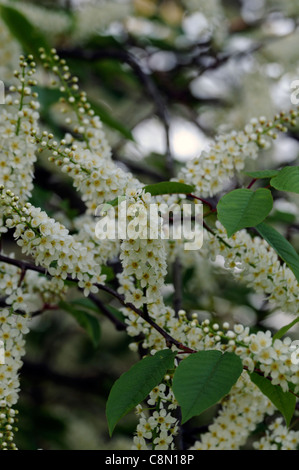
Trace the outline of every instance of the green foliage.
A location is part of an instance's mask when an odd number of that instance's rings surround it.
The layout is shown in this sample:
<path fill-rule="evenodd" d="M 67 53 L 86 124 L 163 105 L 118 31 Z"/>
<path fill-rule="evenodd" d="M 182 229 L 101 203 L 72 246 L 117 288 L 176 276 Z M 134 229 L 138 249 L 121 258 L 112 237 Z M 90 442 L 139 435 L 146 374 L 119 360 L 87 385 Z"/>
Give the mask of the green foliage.
<path fill-rule="evenodd" d="M 297 318 L 288 324 L 283 327 L 278 331 L 277 332 L 273 337 L 273 341 L 274 341 L 281 338 L 294 326 L 299 322 L 299 317 L 297 317 Z"/>
<path fill-rule="evenodd" d="M 270 226 L 264 223 L 259 224 L 255 227 L 259 233 L 272 247 L 293 272 L 295 275 L 298 282 L 299 282 L 299 256 L 293 247 L 277 230 Z"/>
<path fill-rule="evenodd" d="M 71 304 L 76 305 L 80 305 L 78 306 L 83 307 L 86 309 L 96 311 L 94 312 L 99 313 L 99 310 L 95 303 L 89 298 L 87 297 L 83 297 L 81 298 L 75 299 L 70 302 Z"/>
<path fill-rule="evenodd" d="M 245 172 L 245 174 L 255 179 L 266 179 L 271 178 L 279 174 L 279 170 L 259 170 L 261 171 L 257 171 Z"/>
<path fill-rule="evenodd" d="M 285 419 L 287 426 L 289 426 L 295 410 L 296 402 L 296 397 L 290 392 L 284 392 L 279 385 L 273 385 L 269 379 L 254 372 L 249 374 L 252 381 L 261 391 L 265 395 L 267 396 L 277 409 L 281 412 Z"/>
<path fill-rule="evenodd" d="M 268 222 L 287 224 L 294 224 L 296 220 L 296 215 L 292 213 L 279 211 L 280 210 L 276 210 L 271 213 L 271 214 L 267 219 Z"/>
<path fill-rule="evenodd" d="M 146 357 L 136 364 L 132 366 L 130 370 L 122 375 L 114 384 L 110 392 L 106 407 L 106 413 L 110 436 L 111 436 L 118 421 L 136 406 L 144 400 L 154 387 L 160 383 L 167 371 L 173 367 L 174 359 L 176 354 L 167 349 L 158 352 L 153 356 Z"/>
<path fill-rule="evenodd" d="M 102 122 L 112 129 L 117 131 L 124 137 L 129 140 L 134 140 L 134 138 L 131 131 L 124 125 L 119 120 L 112 116 L 111 112 L 107 110 L 105 106 L 97 102 L 90 101 L 92 109 L 94 110 L 97 115 L 101 118 Z"/>
<path fill-rule="evenodd" d="M 228 237 L 230 237 L 237 231 L 247 227 L 252 227 L 263 221 L 271 211 L 273 206 L 273 201 L 271 192 L 267 189 L 261 188 L 254 192 L 248 189 L 238 189 L 233 191 L 222 197 L 217 206 L 218 216 L 219 220 L 227 230 Z"/>
<path fill-rule="evenodd" d="M 49 51 L 49 46 L 43 34 L 35 27 L 32 24 L 21 12 L 12 7 L 4 5 L 0 5 L 1 19 L 5 22 L 12 34 L 20 43 L 24 49 L 25 52 L 33 54 L 36 58 L 39 57 L 39 48 L 42 47 Z"/>
<path fill-rule="evenodd" d="M 96 349 L 99 345 L 101 334 L 101 330 L 100 326 L 99 321 L 96 317 L 85 311 L 84 310 L 75 308 L 73 304 L 63 301 L 59 303 L 60 308 L 69 313 L 86 332 L 92 341 L 92 343 Z"/>
<path fill-rule="evenodd" d="M 173 390 L 176 398 L 182 410 L 182 423 L 184 423 L 193 417 L 199 415 L 208 408 L 214 405 L 226 395 L 228 394 L 231 388 L 237 381 L 243 370 L 242 363 L 239 357 L 233 353 L 225 353 L 223 354 L 219 351 L 210 350 L 206 351 L 200 351 L 183 360 L 178 367 L 175 373 L 173 383 Z"/>
<path fill-rule="evenodd" d="M 299 194 L 299 166 L 286 166 L 273 178 L 272 178 L 270 182 L 271 186 L 280 191 L 286 191 L 295 193 Z"/>

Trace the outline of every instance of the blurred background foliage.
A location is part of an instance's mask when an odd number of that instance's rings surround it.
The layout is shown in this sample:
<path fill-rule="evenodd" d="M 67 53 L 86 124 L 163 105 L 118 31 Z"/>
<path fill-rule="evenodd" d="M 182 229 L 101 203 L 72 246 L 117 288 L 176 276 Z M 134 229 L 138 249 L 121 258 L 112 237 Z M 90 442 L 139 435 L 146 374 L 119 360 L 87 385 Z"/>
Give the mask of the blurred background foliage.
<path fill-rule="evenodd" d="M 86 90 L 93 107 L 103 121 L 113 152 L 113 158 L 119 165 L 132 171 L 144 182 L 155 182 L 167 179 L 189 159 L 198 156 L 217 133 L 241 128 L 253 117 L 263 115 L 269 118 L 278 110 L 290 107 L 290 83 L 299 75 L 298 48 L 298 24 L 299 2 L 288 0 L 100 0 L 92 2 L 64 0 L 11 1 L 0 3 L 13 9 L 14 15 L 10 18 L 1 10 L 5 25 L 18 45 L 0 60 L 0 78 L 7 74 L 14 55 L 22 51 L 36 53 L 41 45 L 48 44 L 67 60 L 72 72 L 79 77 L 81 88 Z M 89 337 L 66 309 L 48 312 L 34 319 L 22 372 L 22 392 L 19 404 L 20 418 L 17 444 L 20 449 L 130 449 L 136 422 L 133 412 L 120 423 L 112 440 L 108 436 L 105 414 L 105 403 L 112 383 L 138 359 L 138 354 L 130 352 L 128 336 L 97 311 L 99 321 L 96 342 L 94 329 Z M 199 319 L 208 317 L 217 321 L 240 322 L 253 328 L 277 328 L 289 320 L 282 312 L 272 311 L 259 295 L 232 280 L 222 268 L 222 261 L 212 264 L 203 259 L 198 267 L 184 266 L 182 285 L 183 297 L 182 306 L 188 313 L 199 312 Z M 74 218 L 84 212 L 84 205 L 73 189 L 68 179 L 50 166 L 45 158 L 40 158 L 36 167 L 35 184 L 32 202 L 63 223 L 72 231 Z M 42 69 L 38 69 L 38 91 L 41 104 L 41 123 L 58 137 L 62 137 L 67 129 L 59 111 L 59 92 Z M 286 200 L 276 191 L 272 220 L 298 250 L 298 196 L 289 193 Z M 278 139 L 274 148 L 262 154 L 254 169 L 273 168 L 298 162 L 298 128 Z M 184 428 L 186 442 L 192 444 L 195 432 L 205 428 L 214 410 L 210 410 Z M 171 268 L 164 296 L 168 304 L 174 303 Z M 115 274 L 121 268 L 117 260 L 109 266 L 110 285 L 115 286 Z M 75 306 L 80 311 L 95 313 L 94 306 L 80 303 Z M 241 175 L 231 183 L 231 189 L 239 187 L 249 178 Z M 111 309 L 119 307 L 101 294 L 101 301 Z M 168 146 L 175 166 L 170 168 L 165 157 Z M 71 289 L 69 296 L 71 302 L 79 298 L 78 291 Z"/>

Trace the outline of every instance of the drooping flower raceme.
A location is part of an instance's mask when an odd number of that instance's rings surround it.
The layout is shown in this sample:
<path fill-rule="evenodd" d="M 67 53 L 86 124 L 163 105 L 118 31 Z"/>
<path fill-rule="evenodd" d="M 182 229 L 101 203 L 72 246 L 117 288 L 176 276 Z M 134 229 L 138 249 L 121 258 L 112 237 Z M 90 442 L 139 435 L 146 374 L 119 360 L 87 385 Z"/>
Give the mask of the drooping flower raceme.
<path fill-rule="evenodd" d="M 62 83 L 60 92 L 72 90 L 64 104 L 72 107 L 72 118 L 67 122 L 76 138 L 68 135 L 58 144 L 53 135 L 45 132 L 40 136 L 36 124 L 35 105 L 25 98 L 32 94 L 23 79 L 19 90 L 20 100 L 9 99 L 13 112 L 9 115 L 4 113 L 2 125 L 7 131 L 7 156 L 17 158 L 20 144 L 25 140 L 27 147 L 21 147 L 20 154 L 29 153 L 29 165 L 12 171 L 13 163 L 9 164 L 9 178 L 3 169 L 0 204 L 2 209 L 3 229 L 14 229 L 14 236 L 25 255 L 29 255 L 53 277 L 50 281 L 37 274 L 23 274 L 17 266 L 9 270 L 4 265 L 0 280 L 0 286 L 5 292 L 7 306 L 4 310 L 1 331 L 8 357 L 11 353 L 16 360 L 14 370 L 4 369 L 3 390 L 3 412 L 0 416 L 2 447 L 7 447 L 12 440 L 11 429 L 14 412 L 9 409 L 16 403 L 19 388 L 18 373 L 23 352 L 23 336 L 28 332 L 28 320 L 26 315 L 34 311 L 33 304 L 43 309 L 44 304 L 50 301 L 54 289 L 60 297 L 65 293 L 65 279 L 74 279 L 86 295 L 97 292 L 97 285 L 104 282 L 99 264 L 118 254 L 124 270 L 119 275 L 119 292 L 127 304 L 133 304 L 135 312 L 127 306 L 123 310 L 128 334 L 134 338 L 131 348 L 137 350 L 139 346 L 150 353 L 169 347 L 165 339 L 145 319 L 155 321 L 158 326 L 188 347 L 198 351 L 210 349 L 238 354 L 245 370 L 252 371 L 258 368 L 274 385 L 278 385 L 285 391 L 299 389 L 299 366 L 291 362 L 291 339 L 273 341 L 270 332 L 251 333 L 249 329 L 236 324 L 232 329 L 205 321 L 201 325 L 195 316 L 191 321 L 182 310 L 177 314 L 164 303 L 163 292 L 167 267 L 167 241 L 157 237 L 149 237 L 147 213 L 152 201 L 151 195 L 142 191 L 142 184 L 114 164 L 100 121 L 91 110 L 84 93 L 77 93 L 77 80 L 70 76 L 68 68 L 53 51 L 50 59 L 43 51 L 44 60 L 51 64 L 51 69 Z M 265 293 L 276 303 L 291 310 L 297 304 L 296 285 L 291 272 L 279 262 L 277 255 L 261 239 L 253 239 L 243 231 L 232 239 L 232 249 L 211 235 L 206 249 L 212 255 L 223 254 L 228 268 L 256 289 Z M 244 168 L 244 159 L 249 156 L 255 158 L 260 147 L 267 146 L 264 136 L 275 137 L 274 129 L 284 130 L 286 116 L 280 115 L 270 124 L 261 120 L 252 122 L 244 131 L 219 138 L 210 152 L 189 164 L 182 171 L 178 179 L 194 184 L 200 194 L 214 195 L 235 172 Z M 30 194 L 35 144 L 52 153 L 50 158 L 65 174 L 69 174 L 87 206 L 87 213 L 79 217 L 74 224 L 78 231 L 74 236 L 60 223 L 25 200 Z M 238 448 L 245 443 L 251 431 L 263 420 L 266 413 L 271 415 L 274 408 L 249 380 L 245 371 L 226 401 L 222 401 L 222 409 L 207 433 L 201 436 L 195 448 Z M 135 448 L 147 448 L 149 439 L 157 450 L 173 449 L 178 422 L 176 401 L 171 390 L 171 378 L 169 374 L 150 394 L 147 405 L 154 407 L 150 416 L 139 407 L 140 419 L 134 441 Z M 106 240 L 102 246 L 92 233 L 91 216 L 98 205 L 125 194 L 128 202 L 128 214 L 129 237 L 111 244 Z M 17 185 L 20 175 L 14 180 L 14 174 L 21 170 L 26 172 L 24 185 Z M 225 238 L 223 230 L 218 226 L 218 236 Z M 160 220 L 158 216 L 154 230 L 158 231 Z M 282 429 L 274 439 L 283 439 Z M 294 112 L 287 119 L 295 119 L 298 113 Z M 144 236 L 134 237 L 137 229 Z M 137 315 L 136 309 L 142 310 L 143 316 Z M 291 433 L 287 440 L 294 437 Z"/>
<path fill-rule="evenodd" d="M 270 424 L 264 436 L 260 440 L 253 443 L 254 450 L 298 450 L 299 435 L 298 431 L 291 430 L 286 427 L 283 423 L 283 419 L 280 417 L 275 419 L 275 421 Z"/>
<path fill-rule="evenodd" d="M 251 432 L 255 430 L 256 426 L 263 421 L 265 414 L 273 415 L 275 409 L 271 402 L 260 391 L 250 380 L 247 374 L 243 373 L 236 384 L 231 389 L 229 397 L 221 403 L 222 406 L 218 416 L 210 426 L 208 432 L 202 434 L 199 441 L 196 441 L 190 450 L 238 450 L 245 444 Z"/>
<path fill-rule="evenodd" d="M 288 113 L 282 113 L 276 116 L 273 121 L 268 121 L 262 117 L 259 119 L 252 119 L 250 124 L 247 125 L 243 131 L 238 132 L 234 131 L 229 134 L 218 136 L 212 144 L 209 151 L 205 151 L 197 158 L 187 162 L 186 166 L 182 169 L 177 178 L 179 181 L 194 185 L 198 193 L 203 196 L 213 196 L 221 191 L 229 181 L 234 176 L 235 172 L 239 172 L 244 169 L 246 158 L 256 159 L 260 148 L 269 148 L 271 139 L 277 139 L 277 132 L 287 132 L 286 124 L 294 124 L 298 114 L 298 110 L 292 110 Z"/>
<path fill-rule="evenodd" d="M 6 225 L 10 228 L 15 228 L 14 236 L 23 253 L 33 256 L 37 265 L 41 265 L 48 269 L 49 273 L 53 276 L 60 279 L 61 286 L 68 275 L 79 280 L 79 287 L 83 289 L 86 296 L 90 292 L 97 292 L 98 290 L 95 284 L 104 282 L 105 276 L 101 276 L 101 267 L 97 264 L 92 255 L 82 243 L 76 242 L 67 229 L 53 219 L 49 218 L 46 213 L 28 203 L 21 205 L 18 201 L 18 197 L 8 190 L 1 196 L 1 202 L 3 206 L 7 208 L 5 214 L 7 218 Z"/>
<path fill-rule="evenodd" d="M 208 233 L 207 238 L 206 246 L 210 253 L 211 258 L 215 259 L 217 255 L 222 255 L 225 260 L 225 268 L 231 271 L 234 276 L 243 281 L 257 292 L 262 294 L 266 294 L 267 298 L 270 303 L 286 312 L 297 313 L 299 304 L 298 289 L 298 283 L 294 274 L 286 265 L 281 263 L 277 254 L 273 248 L 264 240 L 259 237 L 252 238 L 245 230 L 240 231 L 228 239 L 225 228 L 217 221 L 217 234 L 220 239 Z M 223 240 L 232 247 L 230 248 L 219 239 Z"/>
<path fill-rule="evenodd" d="M 33 166 L 36 160 L 36 144 L 32 140 L 31 133 L 39 131 L 37 123 L 39 116 L 38 109 L 40 104 L 36 100 L 37 95 L 31 88 L 38 83 L 33 78 L 35 64 L 32 56 L 27 63 L 21 56 L 20 64 L 21 72 L 16 72 L 15 75 L 19 85 L 13 85 L 9 88 L 13 94 L 6 96 L 6 106 L 1 110 L 0 117 L 0 183 L 20 197 L 24 202 L 30 196 L 33 186 L 32 182 L 33 174 Z"/>

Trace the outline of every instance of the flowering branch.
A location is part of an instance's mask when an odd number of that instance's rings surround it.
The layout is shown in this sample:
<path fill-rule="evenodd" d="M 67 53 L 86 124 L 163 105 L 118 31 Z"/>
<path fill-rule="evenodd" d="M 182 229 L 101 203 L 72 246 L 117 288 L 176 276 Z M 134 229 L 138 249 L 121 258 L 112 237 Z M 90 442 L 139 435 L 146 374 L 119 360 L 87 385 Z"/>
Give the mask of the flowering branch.
<path fill-rule="evenodd" d="M 143 319 L 151 326 L 162 335 L 165 340 L 168 347 L 175 346 L 179 349 L 187 353 L 193 353 L 197 351 L 189 348 L 178 341 L 170 335 L 158 325 L 148 316 L 140 309 L 135 307 L 133 303 L 125 301 L 123 296 L 115 291 L 107 285 L 100 284 L 96 284 L 96 287 L 100 290 L 104 291 L 114 297 L 125 307 L 134 311 L 137 315 Z M 34 265 L 25 261 L 13 259 L 4 255 L 0 255 L 0 262 L 7 263 L 19 267 L 22 271 L 31 270 L 38 272 L 43 275 L 50 276 L 50 275 L 46 269 L 42 267 Z M 79 279 L 73 278 L 68 274 L 65 279 L 71 282 L 79 283 Z M 102 309 L 103 305 L 102 302 L 99 308 L 106 314 L 108 309 Z M 109 314 L 109 318 L 111 321 L 111 314 Z M 116 320 L 114 318 L 113 322 L 116 324 Z M 96 298 L 92 296 L 92 301 Z M 99 307 L 99 302 L 97 299 L 97 304 Z M 121 325 L 117 323 L 119 327 Z"/>

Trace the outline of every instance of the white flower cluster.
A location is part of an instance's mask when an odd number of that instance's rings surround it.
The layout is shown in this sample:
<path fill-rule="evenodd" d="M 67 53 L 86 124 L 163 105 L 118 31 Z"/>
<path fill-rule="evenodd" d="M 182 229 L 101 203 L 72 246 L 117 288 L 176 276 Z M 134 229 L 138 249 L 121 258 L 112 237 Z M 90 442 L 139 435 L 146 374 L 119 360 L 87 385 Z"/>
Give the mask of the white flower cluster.
<path fill-rule="evenodd" d="M 86 203 L 90 214 L 94 214 L 98 205 L 105 201 L 113 200 L 115 197 L 124 193 L 126 188 L 132 180 L 132 176 L 128 173 L 126 173 L 115 165 L 107 155 L 100 154 L 100 152 L 82 148 L 79 142 L 73 144 L 69 147 L 62 148 L 55 143 L 48 142 L 48 148 L 53 151 L 51 159 L 56 165 L 61 167 L 62 172 L 66 173 L 73 178 L 74 184 L 77 190 L 81 192 L 82 196 L 82 200 Z M 40 144 L 46 147 L 44 139 Z M 100 122 L 97 118 L 96 122 L 100 125 Z M 66 143 L 63 139 L 62 145 Z"/>
<path fill-rule="evenodd" d="M 132 303 L 138 308 L 146 304 L 151 308 L 151 305 L 163 305 L 161 289 L 164 284 L 164 278 L 167 272 L 166 253 L 164 241 L 159 238 L 160 228 L 160 217 L 150 217 L 150 207 L 152 199 L 150 193 L 146 193 L 142 192 L 140 197 L 137 190 L 133 189 L 126 192 L 129 194 L 127 214 L 129 221 L 127 228 L 128 240 L 123 240 L 120 247 L 120 258 L 122 262 L 123 271 L 119 278 L 121 286 L 118 292 L 124 294 L 126 301 Z M 136 227 L 139 233 L 138 238 L 134 236 Z M 152 238 L 147 238 L 149 231 Z"/>
<path fill-rule="evenodd" d="M 147 403 L 149 405 L 149 409 L 154 410 L 148 417 L 145 409 L 140 405 L 136 408 L 136 412 L 139 417 L 139 421 L 133 441 L 134 442 L 133 447 L 134 450 L 149 450 L 151 446 L 155 450 L 173 450 L 175 446 L 173 441 L 178 432 L 178 420 L 173 416 L 171 412 L 175 411 L 178 406 L 174 398 L 173 393 L 167 386 L 165 383 L 162 383 L 154 388 L 150 394 Z M 170 377 L 166 377 L 169 382 Z"/>
<path fill-rule="evenodd" d="M 292 362 L 292 341 L 288 336 L 283 340 L 277 339 L 273 340 L 272 336 L 270 331 L 254 333 L 250 333 L 249 327 L 245 327 L 239 324 L 230 329 L 228 324 L 224 323 L 222 331 L 217 323 L 211 325 L 209 320 L 205 320 L 199 325 L 196 314 L 191 322 L 188 322 L 182 310 L 179 320 L 169 314 L 164 326 L 168 332 L 183 344 L 197 351 L 209 349 L 219 350 L 223 352 L 228 351 L 236 353 L 241 359 L 245 368 L 252 372 L 257 370 L 270 379 L 273 385 L 279 385 L 285 391 L 292 389 L 297 394 L 299 390 L 299 365 Z"/>
<path fill-rule="evenodd" d="M 48 279 L 44 276 L 34 271 L 27 271 L 24 273 L 21 268 L 5 262 L 0 262 L 0 293 L 2 300 L 16 311 L 20 311 L 23 313 L 30 314 L 47 307 L 54 307 L 66 293 L 66 286 L 61 286 L 59 280 L 55 277 Z M 14 254 L 9 254 L 9 259 L 14 261 Z"/>
<path fill-rule="evenodd" d="M 92 111 L 84 93 L 76 94 L 78 87 L 76 77 L 71 77 L 67 65 L 57 57 L 55 49 L 50 59 L 42 51 L 43 60 L 47 61 L 61 82 L 61 91 L 68 95 L 64 106 L 72 106 L 73 116 L 66 124 L 73 124 L 72 131 L 76 138 L 67 135 L 58 145 L 53 135 L 44 132 L 41 138 L 37 136 L 35 104 L 27 104 L 26 97 L 31 95 L 29 80 L 21 75 L 20 100 L 8 99 L 12 106 L 21 107 L 16 114 L 3 113 L 1 141 L 3 155 L 1 197 L 4 231 L 6 227 L 15 229 L 14 236 L 23 253 L 32 256 L 36 264 L 45 267 L 53 279 L 49 281 L 35 273 L 28 274 L 23 279 L 19 267 L 10 268 L 0 265 L 0 287 L 5 293 L 5 302 L 12 307 L 3 310 L 3 318 L 0 323 L 7 354 L 20 357 L 23 353 L 23 335 L 29 330 L 23 312 L 33 312 L 33 304 L 40 305 L 41 309 L 51 300 L 51 293 L 56 289 L 59 296 L 65 293 L 64 279 L 75 279 L 85 295 L 97 292 L 97 285 L 106 279 L 101 274 L 100 263 L 117 254 L 118 243 L 100 245 L 93 237 L 91 215 L 100 203 L 127 193 L 129 226 L 132 230 L 132 236 L 120 244 L 120 257 L 124 270 L 119 276 L 119 293 L 124 295 L 125 301 L 143 310 L 143 319 L 128 308 L 124 309 L 128 334 L 132 336 L 142 335 L 142 347 L 153 352 L 167 347 L 164 338 L 145 321 L 146 315 L 181 343 L 197 351 L 210 349 L 235 352 L 249 371 L 258 370 L 284 390 L 299 391 L 299 367 L 291 361 L 291 342 L 289 338 L 273 341 L 270 332 L 250 333 L 248 328 L 238 325 L 231 329 L 226 324 L 221 331 L 218 324 L 210 324 L 207 319 L 200 325 L 195 314 L 191 322 L 181 310 L 177 318 L 173 310 L 164 305 L 162 290 L 167 269 L 165 241 L 158 238 L 134 238 L 133 233 L 137 227 L 145 232 L 153 221 L 147 217 L 152 199 L 150 195 L 139 190 L 143 186 L 129 174 L 116 167 L 99 120 Z M 215 257 L 221 253 L 225 259 L 225 266 L 259 292 L 266 293 L 271 302 L 295 313 L 298 307 L 298 284 L 292 272 L 280 262 L 275 252 L 260 238 L 252 238 L 243 230 L 229 240 L 232 249 L 213 236 L 208 238 L 208 251 Z M 188 164 L 178 179 L 195 185 L 200 193 L 214 195 L 237 170 L 243 170 L 245 157 L 255 158 L 260 147 L 268 146 L 264 136 L 275 138 L 275 130 L 284 131 L 286 123 L 293 123 L 298 115 L 296 110 L 287 115 L 281 114 L 271 124 L 263 119 L 254 121 L 242 132 L 219 137 L 210 152 Z M 75 187 L 80 191 L 88 209 L 86 214 L 75 221 L 80 232 L 72 236 L 66 228 L 39 209 L 23 201 L 31 192 L 32 165 L 35 161 L 33 140 L 43 149 L 51 151 L 51 160 L 73 179 Z M 209 431 L 196 446 L 211 448 L 238 448 L 244 444 L 249 434 L 264 417 L 264 413 L 272 414 L 274 408 L 250 381 L 246 371 L 238 382 Z M 169 386 L 170 378 L 167 385 L 161 384 L 151 393 L 147 404 L 156 408 L 149 418 L 140 407 L 140 420 L 134 442 L 136 448 L 146 448 L 150 438 L 156 450 L 174 449 L 173 437 L 177 431 L 177 419 L 169 412 L 176 409 L 177 404 Z M 17 372 L 21 364 L 20 359 L 14 362 L 16 368 L 7 379 L 7 384 L 1 391 L 0 396 L 4 398 L 3 407 L 6 411 L 0 417 L 5 428 L 1 436 L 3 448 L 10 440 L 10 413 L 7 407 L 16 403 L 19 386 Z M 17 158 L 29 154 L 29 166 L 24 168 Z M 218 224 L 217 236 L 226 240 L 225 230 Z M 8 164 L 9 172 L 4 169 L 12 155 L 14 160 Z M 138 344 L 133 342 L 132 349 L 138 349 Z M 29 147 L 21 146 L 24 140 Z M 285 439 L 293 440 L 292 434 Z M 24 183 L 21 176 L 24 171 Z"/>
<path fill-rule="evenodd" d="M 92 252 L 96 261 L 97 261 L 99 265 L 103 265 L 110 261 L 117 259 L 120 250 L 119 245 L 119 240 L 113 240 L 103 239 L 99 240 L 95 237 L 97 218 L 96 220 L 89 214 L 85 213 L 85 214 L 75 218 L 73 222 L 74 223 L 74 227 L 77 232 L 73 236 L 75 240 L 82 243 L 86 247 L 88 251 Z"/>
<path fill-rule="evenodd" d="M 93 255 L 81 242 L 76 242 L 65 227 L 51 218 L 44 212 L 29 203 L 22 205 L 18 202 L 18 197 L 8 190 L 1 197 L 1 203 L 5 208 L 6 226 L 10 228 L 15 228 L 14 236 L 23 253 L 33 256 L 37 265 L 41 265 L 47 269 L 50 275 L 60 280 L 59 284 L 62 288 L 65 280 L 69 274 L 73 279 L 79 279 L 78 286 L 84 290 L 84 294 L 87 295 L 91 292 L 96 293 L 98 289 L 95 284 L 104 282 L 105 276 L 101 275 L 101 268 L 95 260 Z"/>
<path fill-rule="evenodd" d="M 10 408 L 17 403 L 20 386 L 18 372 L 22 365 L 21 357 L 26 353 L 24 348 L 25 342 L 22 336 L 29 332 L 28 325 L 28 319 L 20 314 L 16 314 L 12 309 L 0 309 L 0 338 L 3 342 L 5 351 L 4 355 L 6 363 L 0 366 L 0 450 L 11 449 L 15 449 L 15 444 L 13 443 L 14 433 L 14 411 Z"/>
<path fill-rule="evenodd" d="M 239 324 L 230 329 L 229 324 L 224 322 L 222 331 L 218 324 L 211 324 L 209 320 L 204 320 L 200 325 L 197 319 L 197 314 L 193 314 L 192 322 L 188 320 L 184 311 L 179 311 L 179 318 L 175 318 L 173 310 L 167 309 L 167 312 L 156 316 L 159 325 L 171 335 L 183 344 L 197 351 L 206 350 L 218 350 L 224 352 L 233 352 L 241 358 L 244 368 L 251 372 L 257 371 L 269 379 L 273 385 L 278 385 L 285 391 L 292 390 L 297 394 L 299 390 L 299 365 L 293 363 L 292 358 L 293 349 L 291 348 L 292 340 L 288 338 L 273 341 L 270 331 L 254 333 L 250 333 L 249 328 Z M 263 421 L 265 414 L 273 414 L 275 408 L 250 380 L 248 375 L 245 371 L 230 393 L 228 400 L 223 402 L 222 410 L 209 429 L 209 433 L 201 435 L 201 441 L 195 444 L 194 449 L 236 449 L 245 444 L 249 435 L 255 428 L 257 424 Z M 153 351 L 165 348 L 165 340 L 157 340 L 157 332 L 146 327 L 142 330 L 142 323 L 135 320 L 135 331 L 131 328 L 135 335 L 142 333 L 147 337 L 142 343 L 142 347 L 149 347 Z M 131 349 L 137 349 L 137 344 Z M 173 405 L 176 405 L 174 397 Z M 237 419 L 232 419 L 233 415 Z"/>
<path fill-rule="evenodd" d="M 36 159 L 35 153 L 36 149 L 36 145 L 32 140 L 31 133 L 38 130 L 37 123 L 39 116 L 38 110 L 39 104 L 36 100 L 37 95 L 32 90 L 32 86 L 36 85 L 36 81 L 32 77 L 35 71 L 34 66 L 33 57 L 29 57 L 29 64 L 21 57 L 20 65 L 22 72 L 15 72 L 15 76 L 19 82 L 19 86 L 11 86 L 10 90 L 14 93 L 6 97 L 6 106 L 1 106 L 0 121 L 0 183 L 16 194 L 23 200 L 30 196 L 33 186 L 32 182 L 33 174 L 33 166 Z"/>
<path fill-rule="evenodd" d="M 1 321 L 0 338 L 4 343 L 5 357 L 5 364 L 0 366 L 1 380 L 1 386 L 0 395 L 2 400 L 4 400 L 4 406 L 11 406 L 16 404 L 18 399 L 19 383 L 17 371 L 19 370 L 22 364 L 21 358 L 25 353 L 23 336 L 29 332 L 28 323 L 28 319 L 22 315 L 14 313 L 13 309 L 7 309 L 1 309 L 0 314 Z"/>
<path fill-rule="evenodd" d="M 228 398 L 224 399 L 221 404 L 222 405 L 218 415 L 209 427 L 208 431 L 200 436 L 200 440 L 195 442 L 189 450 L 239 450 L 246 442 L 251 432 L 255 430 L 258 424 L 263 421 L 265 414 L 272 415 L 276 409 L 271 403 L 250 380 L 247 373 L 243 372 L 236 384 L 232 388 Z"/>
<path fill-rule="evenodd" d="M 264 240 L 257 236 L 253 238 L 244 230 L 238 232 L 228 239 L 224 228 L 218 221 L 216 234 L 232 247 L 230 248 L 223 243 L 215 235 L 207 234 L 206 247 L 210 250 L 210 255 L 214 260 L 217 255 L 223 255 L 225 262 L 225 267 L 230 270 L 235 277 L 242 280 L 249 286 L 254 288 L 257 293 L 266 294 L 269 302 L 286 312 L 297 313 L 299 304 L 298 289 L 298 283 L 294 274 L 285 264 L 282 264 L 275 250 Z"/>
<path fill-rule="evenodd" d="M 295 124 L 299 112 L 291 110 L 289 114 L 282 113 L 276 116 L 271 122 L 262 117 L 258 120 L 253 118 L 243 131 L 238 132 L 234 131 L 229 134 L 218 136 L 208 152 L 204 151 L 198 158 L 187 162 L 186 166 L 182 169 L 177 179 L 182 182 L 194 185 L 198 193 L 204 196 L 213 196 L 222 190 L 229 180 L 234 176 L 235 172 L 243 170 L 245 166 L 245 161 L 247 158 L 256 159 L 260 148 L 269 148 L 269 138 L 274 140 L 277 136 L 277 131 L 284 133 L 287 129 L 284 124 Z"/>
<path fill-rule="evenodd" d="M 4 364 L 0 364 L 0 450 L 12 450 L 17 448 L 13 442 L 17 412 L 12 407 L 17 403 L 20 389 L 19 376 L 19 371 L 22 366 L 21 358 L 25 353 L 25 344 L 24 337 L 29 331 L 30 319 L 27 314 L 50 308 L 55 308 L 61 297 L 65 296 L 66 288 L 60 286 L 56 278 L 49 279 L 33 271 L 24 272 L 18 267 L 1 261 L 0 266 L 0 285 L 1 301 L 6 304 L 7 308 L 0 308 L 0 339 L 4 344 Z M 13 260 L 13 255 L 8 256 Z"/>
<path fill-rule="evenodd" d="M 283 422 L 282 418 L 277 418 L 271 423 L 266 431 L 266 434 L 258 441 L 253 443 L 254 449 L 257 450 L 298 450 L 299 436 L 299 432 L 289 429 L 281 423 Z"/>
<path fill-rule="evenodd" d="M 72 77 L 64 60 L 60 59 L 53 48 L 48 56 L 41 48 L 41 58 L 57 77 L 61 84 L 60 89 L 68 98 L 60 100 L 63 104 L 62 112 L 66 115 L 65 124 L 71 128 L 73 134 L 83 137 L 76 139 L 69 134 L 58 144 L 54 139 L 54 135 L 44 132 L 42 138 L 35 137 L 41 148 L 51 150 L 52 156 L 48 159 L 55 163 L 65 173 L 73 178 L 74 186 L 82 193 L 82 199 L 87 205 L 89 214 L 94 214 L 97 207 L 104 201 L 108 201 L 124 194 L 128 186 L 140 186 L 139 182 L 130 174 L 117 167 L 111 158 L 111 150 L 102 127 L 102 122 L 89 105 L 85 92 L 79 92 L 78 77 Z"/>
<path fill-rule="evenodd" d="M 0 408 L 0 450 L 17 450 L 17 448 L 13 441 L 14 439 L 14 432 L 18 429 L 14 426 L 17 422 L 16 414 L 18 414 L 17 410 L 4 406 Z"/>

